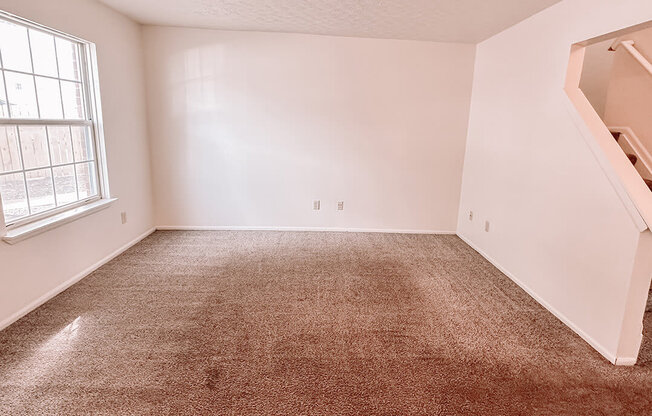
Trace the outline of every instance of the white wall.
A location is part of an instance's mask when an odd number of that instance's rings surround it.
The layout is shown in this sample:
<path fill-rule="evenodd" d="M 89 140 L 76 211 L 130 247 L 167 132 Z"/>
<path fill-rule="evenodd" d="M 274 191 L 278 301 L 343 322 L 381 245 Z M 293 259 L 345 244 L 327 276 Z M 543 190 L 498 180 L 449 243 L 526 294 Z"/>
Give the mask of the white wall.
<path fill-rule="evenodd" d="M 489 257 L 611 360 L 632 353 L 632 348 L 618 348 L 623 329 L 640 316 L 626 316 L 634 262 L 640 234 L 574 122 L 578 118 L 563 90 L 571 44 L 652 19 L 652 3 L 647 0 L 566 0 L 479 44 L 477 50 L 471 112 L 458 226 L 458 233 Z M 646 294 L 635 294 L 636 310 L 641 312 Z M 490 232 L 484 232 L 484 220 L 491 220 Z M 473 221 L 467 220 L 470 209 L 476 214 Z"/>
<path fill-rule="evenodd" d="M 312 227 L 455 231 L 456 225 L 475 47 L 471 45 L 270 33 L 237 32 L 157 27 L 144 28 L 148 80 L 148 101 L 157 224 L 171 226 Z M 322 200 L 322 211 L 312 211 L 312 200 Z M 345 200 L 345 211 L 336 212 L 336 201 Z"/>
<path fill-rule="evenodd" d="M 113 195 L 120 199 L 108 209 L 11 246 L 0 242 L 0 328 L 17 318 L 38 300 L 91 266 L 141 235 L 153 226 L 151 184 L 146 124 L 142 37 L 140 26 L 119 14 L 91 0 L 0 0 L 0 9 L 96 43 L 97 49 L 110 187 Z M 128 212 L 128 223 L 121 226 L 120 211 Z"/>

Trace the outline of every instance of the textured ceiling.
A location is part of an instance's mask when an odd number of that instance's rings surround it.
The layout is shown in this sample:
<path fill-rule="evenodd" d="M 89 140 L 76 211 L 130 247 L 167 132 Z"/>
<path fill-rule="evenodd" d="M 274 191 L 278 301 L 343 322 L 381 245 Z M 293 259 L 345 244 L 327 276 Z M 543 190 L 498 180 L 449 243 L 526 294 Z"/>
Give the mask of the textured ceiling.
<path fill-rule="evenodd" d="M 556 0 L 99 0 L 104 3 L 144 24 L 196 27 L 217 29 L 286 32 L 361 37 L 422 40 L 476 43 L 560 1 Z"/>

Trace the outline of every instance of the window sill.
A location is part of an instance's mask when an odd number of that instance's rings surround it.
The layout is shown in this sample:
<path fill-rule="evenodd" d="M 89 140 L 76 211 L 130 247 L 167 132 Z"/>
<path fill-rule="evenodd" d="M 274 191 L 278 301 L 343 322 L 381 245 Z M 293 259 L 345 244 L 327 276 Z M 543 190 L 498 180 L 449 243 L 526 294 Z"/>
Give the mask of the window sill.
<path fill-rule="evenodd" d="M 107 208 L 117 200 L 116 197 L 111 199 L 103 199 L 53 216 L 8 230 L 2 240 L 9 244 L 15 244 L 26 239 L 45 232 L 78 219 Z"/>

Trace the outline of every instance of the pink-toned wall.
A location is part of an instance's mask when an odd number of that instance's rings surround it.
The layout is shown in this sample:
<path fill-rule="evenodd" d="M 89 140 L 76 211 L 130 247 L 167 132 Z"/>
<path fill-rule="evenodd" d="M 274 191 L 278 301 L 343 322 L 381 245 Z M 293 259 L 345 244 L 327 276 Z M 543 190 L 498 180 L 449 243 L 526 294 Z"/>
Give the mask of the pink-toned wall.
<path fill-rule="evenodd" d="M 157 223 L 162 226 L 357 229 L 454 232 L 456 227 L 475 49 L 474 45 L 271 33 L 239 32 L 159 27 L 145 27 L 149 117 Z M 312 200 L 321 200 L 321 211 L 312 211 Z M 344 211 L 337 212 L 337 201 L 344 201 Z"/>
<path fill-rule="evenodd" d="M 0 241 L 0 329 L 27 312 L 51 295 L 56 293 L 91 267 L 153 228 L 152 202 L 144 86 L 142 38 L 140 26 L 132 21 L 93 0 L 0 0 L 0 9 L 96 43 L 97 49 L 109 178 L 112 194 L 120 199 L 109 208 L 11 246 Z M 128 223 L 121 225 L 120 211 L 127 211 Z"/>
<path fill-rule="evenodd" d="M 652 76 L 624 47 L 620 47 L 616 50 L 613 68 L 608 85 L 607 99 L 605 105 L 605 121 L 608 126 L 630 127 L 646 148 L 652 153 Z M 624 40 L 634 40 L 636 49 L 644 55 L 647 59 L 652 61 L 652 27 L 644 30 L 620 37 Z"/>
<path fill-rule="evenodd" d="M 586 48 L 583 68 L 580 83 L 580 88 L 594 108 L 600 117 L 604 118 L 608 87 L 614 60 L 615 54 L 608 50 L 614 39 L 610 39 L 605 41 L 590 45 Z"/>
<path fill-rule="evenodd" d="M 637 256 L 637 250 L 646 243 L 649 232 L 640 233 L 628 210 L 604 171 L 577 122 L 579 118 L 564 89 L 571 45 L 595 37 L 652 19 L 652 2 L 645 0 L 566 0 L 479 44 L 477 48 L 473 90 L 458 227 L 458 234 L 483 253 L 611 361 L 633 362 L 638 351 L 643 307 L 647 294 L 644 289 L 630 294 L 631 287 L 639 288 L 650 282 L 643 259 Z M 485 231 L 484 221 L 490 221 L 489 233 Z M 468 211 L 474 211 L 473 222 L 468 219 Z"/>

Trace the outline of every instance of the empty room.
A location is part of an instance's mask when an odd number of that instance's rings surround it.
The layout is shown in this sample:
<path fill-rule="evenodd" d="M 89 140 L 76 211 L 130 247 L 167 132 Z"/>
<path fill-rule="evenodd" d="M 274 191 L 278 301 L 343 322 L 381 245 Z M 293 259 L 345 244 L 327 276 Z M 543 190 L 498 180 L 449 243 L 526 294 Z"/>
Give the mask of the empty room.
<path fill-rule="evenodd" d="M 0 415 L 652 415 L 652 1 L 637 0 L 0 0 Z"/>

